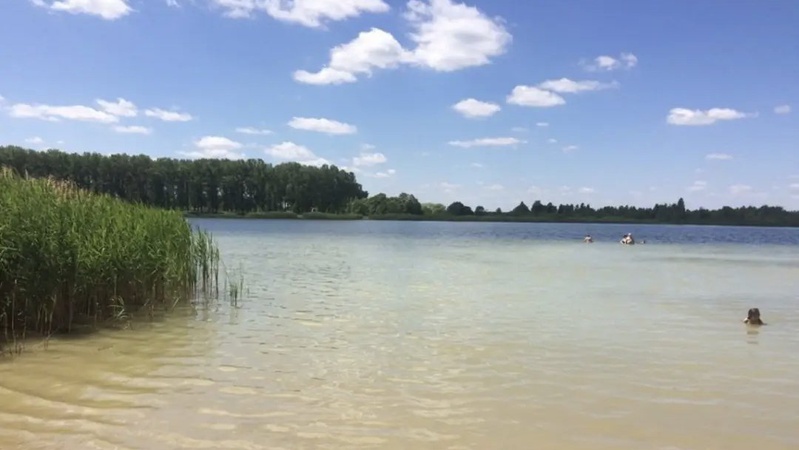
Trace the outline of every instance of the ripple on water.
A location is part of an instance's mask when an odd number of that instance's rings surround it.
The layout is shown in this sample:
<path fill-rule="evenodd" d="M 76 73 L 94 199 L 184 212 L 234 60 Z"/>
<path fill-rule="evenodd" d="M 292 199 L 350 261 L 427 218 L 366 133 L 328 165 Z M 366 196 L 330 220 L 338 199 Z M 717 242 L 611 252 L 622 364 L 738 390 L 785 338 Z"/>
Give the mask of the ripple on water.
<path fill-rule="evenodd" d="M 433 238 L 305 235 L 299 240 L 285 233 L 230 234 L 220 241 L 226 258 L 241 262 L 250 292 L 235 310 L 225 307 L 168 319 L 130 331 L 99 334 L 91 339 L 54 341 L 49 351 L 29 354 L 11 364 L 0 364 L 0 448 L 240 449 L 420 449 L 544 448 L 578 450 L 799 448 L 799 379 L 799 362 L 792 356 L 799 344 L 793 325 L 799 322 L 795 255 L 737 248 L 702 247 L 712 257 L 702 258 L 697 249 L 663 245 L 639 249 L 499 239 L 489 236 L 455 242 L 445 233 Z M 738 326 L 741 315 L 755 299 L 773 324 L 751 335 Z"/>

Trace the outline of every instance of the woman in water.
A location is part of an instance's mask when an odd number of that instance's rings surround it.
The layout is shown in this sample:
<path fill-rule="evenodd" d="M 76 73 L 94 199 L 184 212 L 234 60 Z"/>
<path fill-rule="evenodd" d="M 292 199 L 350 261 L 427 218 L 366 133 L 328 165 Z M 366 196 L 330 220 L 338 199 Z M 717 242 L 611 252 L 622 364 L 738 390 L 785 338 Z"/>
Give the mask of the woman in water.
<path fill-rule="evenodd" d="M 748 311 L 747 318 L 742 321 L 746 324 L 753 325 L 765 325 L 760 316 L 760 312 L 758 308 L 750 308 Z"/>

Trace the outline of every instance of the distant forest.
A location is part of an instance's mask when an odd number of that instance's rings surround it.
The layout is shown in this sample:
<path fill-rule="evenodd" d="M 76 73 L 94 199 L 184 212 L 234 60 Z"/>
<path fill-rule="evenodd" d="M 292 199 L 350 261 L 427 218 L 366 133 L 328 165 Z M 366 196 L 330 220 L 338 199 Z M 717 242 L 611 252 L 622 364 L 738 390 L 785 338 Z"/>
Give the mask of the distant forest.
<path fill-rule="evenodd" d="M 154 158 L 144 155 L 103 155 L 95 153 L 75 154 L 56 150 L 38 151 L 12 146 L 0 147 L 0 166 L 8 166 L 20 174 L 35 177 L 51 177 L 71 181 L 81 188 L 161 208 L 174 209 L 194 215 L 240 215 L 253 217 L 269 217 L 273 213 L 300 215 L 311 213 L 382 219 L 483 221 L 600 222 L 784 226 L 799 227 L 799 211 L 788 211 L 778 206 L 770 206 L 688 210 L 681 198 L 673 204 L 657 204 L 650 208 L 627 206 L 609 206 L 594 208 L 587 204 L 555 204 L 534 200 L 528 204 L 523 201 L 510 211 L 488 210 L 478 205 L 473 208 L 459 201 L 448 205 L 421 202 L 414 196 L 406 193 L 393 197 L 381 193 L 370 196 L 358 182 L 354 173 L 342 170 L 334 165 L 308 166 L 292 162 L 273 165 L 258 159 L 239 160 Z"/>

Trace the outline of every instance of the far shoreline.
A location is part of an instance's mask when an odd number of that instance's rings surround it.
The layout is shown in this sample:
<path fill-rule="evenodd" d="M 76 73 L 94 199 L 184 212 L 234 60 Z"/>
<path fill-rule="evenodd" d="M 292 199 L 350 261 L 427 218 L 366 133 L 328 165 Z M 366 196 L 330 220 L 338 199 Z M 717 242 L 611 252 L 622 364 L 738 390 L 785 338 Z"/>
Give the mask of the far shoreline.
<path fill-rule="evenodd" d="M 458 216 L 446 214 L 424 215 L 400 214 L 390 214 L 366 216 L 351 214 L 322 213 L 316 212 L 300 214 L 289 212 L 271 212 L 242 214 L 228 213 L 183 212 L 184 218 L 264 220 L 340 221 L 358 221 L 365 220 L 388 221 L 427 222 L 469 222 L 506 223 L 589 224 L 603 225 L 607 224 L 628 225 L 702 226 L 747 227 L 772 228 L 782 228 L 795 229 L 799 228 L 791 225 L 735 222 L 726 223 L 715 221 L 692 221 L 674 222 L 651 220 L 639 220 L 618 218 L 574 217 L 557 217 L 503 214 L 469 215 Z"/>

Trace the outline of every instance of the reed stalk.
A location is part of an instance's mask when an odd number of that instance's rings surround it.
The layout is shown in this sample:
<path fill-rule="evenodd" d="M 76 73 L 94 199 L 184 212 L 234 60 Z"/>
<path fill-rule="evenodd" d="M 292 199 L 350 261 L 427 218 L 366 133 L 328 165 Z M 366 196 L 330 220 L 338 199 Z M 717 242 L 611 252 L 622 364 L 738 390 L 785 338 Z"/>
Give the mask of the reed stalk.
<path fill-rule="evenodd" d="M 209 233 L 191 227 L 179 212 L 156 209 L 77 189 L 72 183 L 46 178 L 34 179 L 20 176 L 8 169 L 0 168 L 0 325 L 3 329 L 0 343 L 24 339 L 25 332 L 43 335 L 73 331 L 76 325 L 93 325 L 114 320 L 123 320 L 143 309 L 170 308 L 180 303 L 186 303 L 202 296 L 218 296 L 219 251 Z"/>

